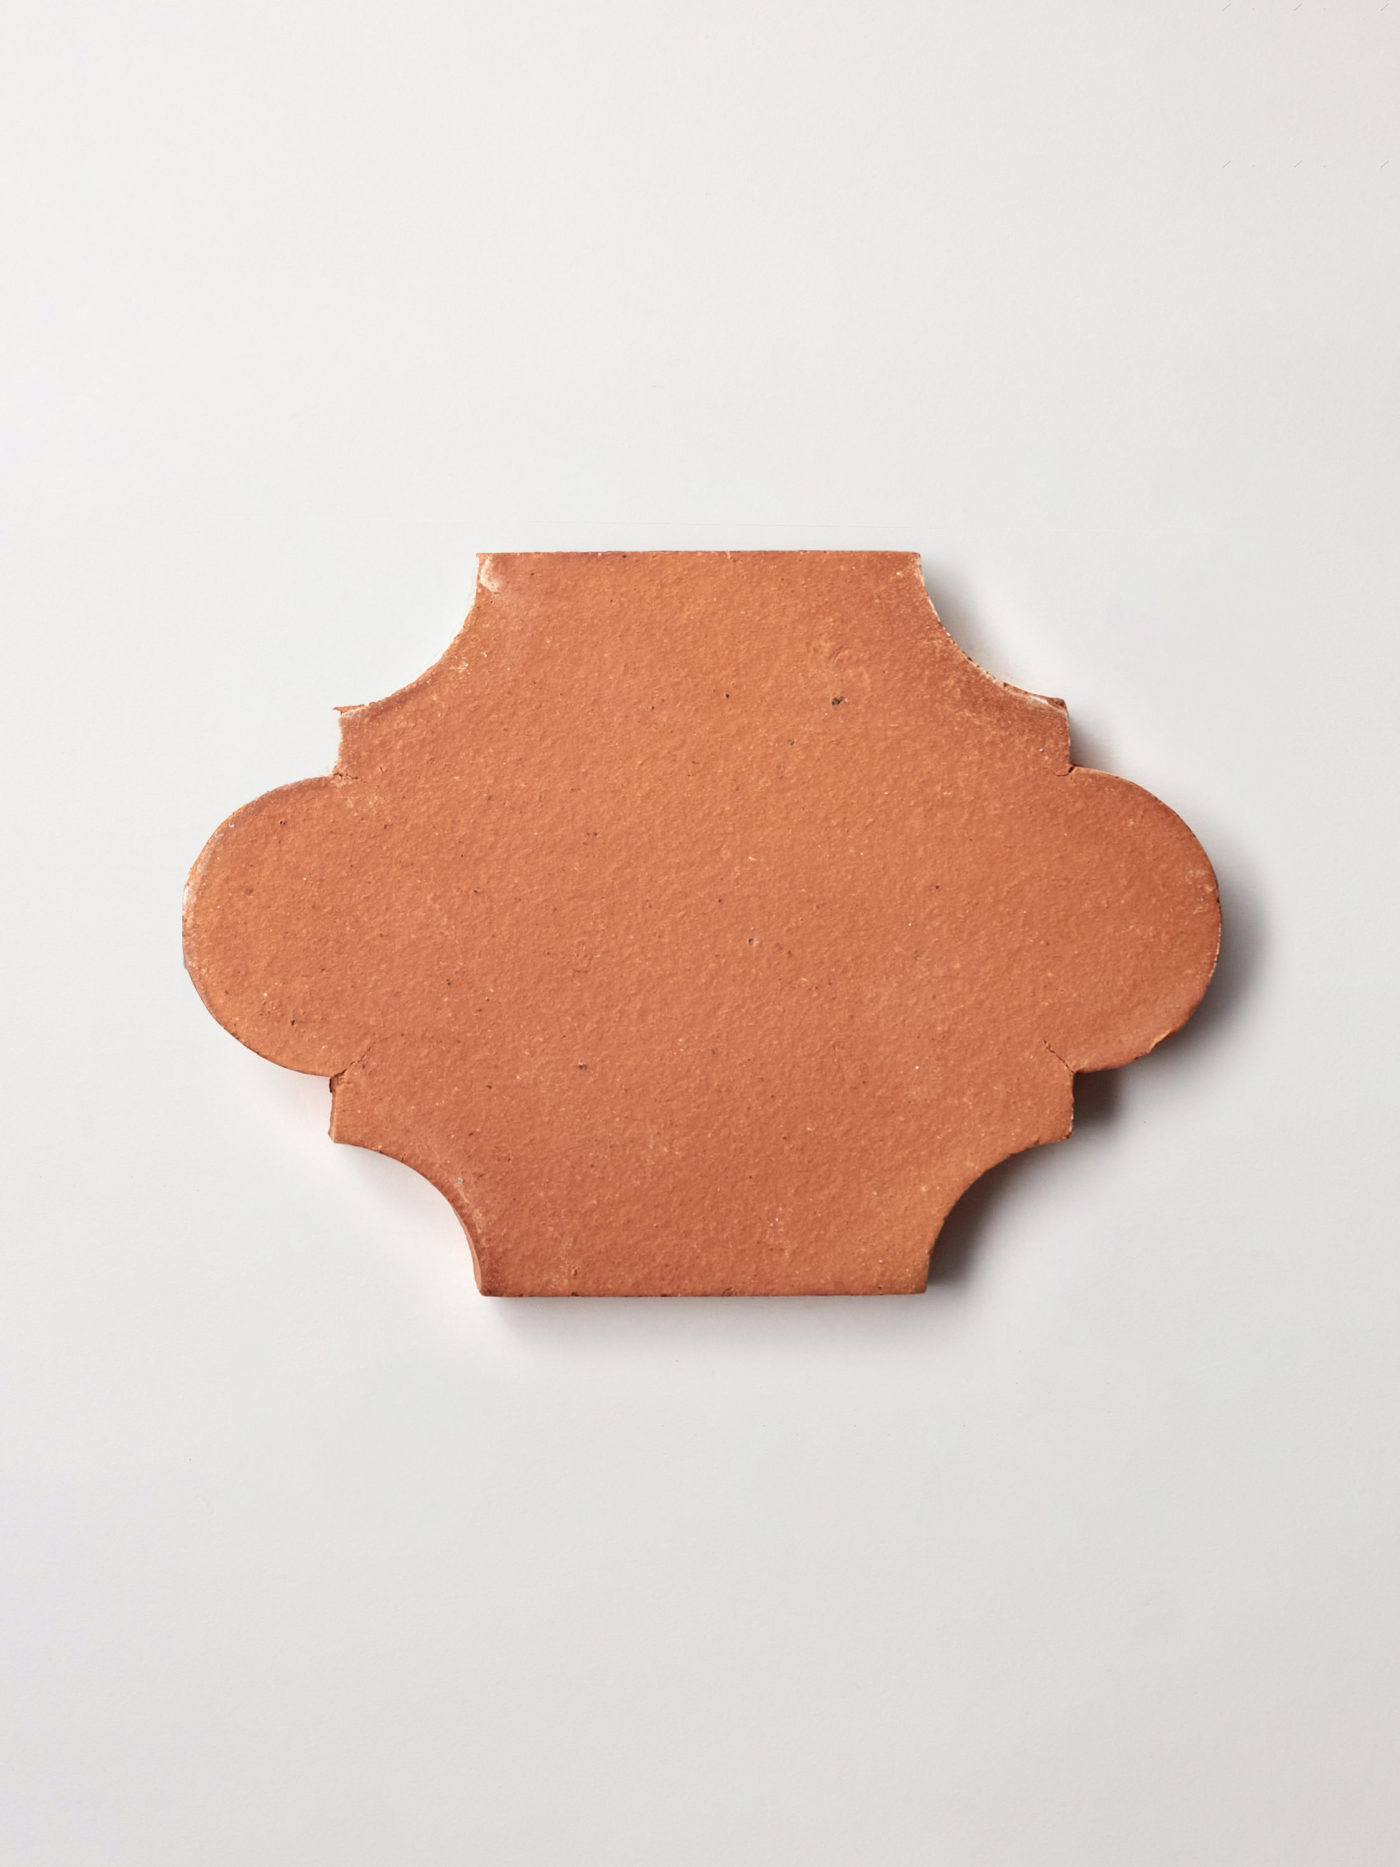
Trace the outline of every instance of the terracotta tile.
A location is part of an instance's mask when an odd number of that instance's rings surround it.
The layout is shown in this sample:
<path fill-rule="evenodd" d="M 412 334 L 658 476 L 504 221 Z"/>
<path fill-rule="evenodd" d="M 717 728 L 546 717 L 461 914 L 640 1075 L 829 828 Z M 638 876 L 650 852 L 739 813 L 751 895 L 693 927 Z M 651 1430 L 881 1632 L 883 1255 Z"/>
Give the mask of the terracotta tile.
<path fill-rule="evenodd" d="M 262 1056 L 333 1080 L 332 1136 L 404 1160 L 444 1192 L 468 1231 L 481 1290 L 494 1294 L 874 1293 L 921 1290 L 942 1218 L 972 1179 L 1009 1154 L 1070 1132 L 1073 1072 L 1126 1063 L 1182 1024 L 1204 992 L 1217 952 L 1220 913 L 1210 863 L 1183 822 L 1130 782 L 1070 765 L 1064 705 L 1001 684 L 971 664 L 936 621 L 913 553 L 513 554 L 483 558 L 473 612 L 438 665 L 395 696 L 344 712 L 337 769 L 256 799 L 214 832 L 186 893 L 185 948 L 190 975 L 215 1018 Z"/>

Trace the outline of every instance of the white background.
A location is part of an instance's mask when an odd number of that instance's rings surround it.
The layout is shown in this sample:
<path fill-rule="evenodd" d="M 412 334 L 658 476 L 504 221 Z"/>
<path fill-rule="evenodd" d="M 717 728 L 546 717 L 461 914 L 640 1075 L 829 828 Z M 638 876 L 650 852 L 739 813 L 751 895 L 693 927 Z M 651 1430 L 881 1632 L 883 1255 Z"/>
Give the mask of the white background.
<path fill-rule="evenodd" d="M 0 1858 L 6 1867 L 748 1867 L 1121 1867 L 1380 1867 L 1400 1859 L 1400 1360 L 1394 1128 L 1400 8 L 1365 0 L 832 3 L 108 4 L 10 0 L 3 25 L 4 289 L 5 1228 L 0 1266 Z M 254 793 L 329 766 L 336 704 L 384 695 L 436 658 L 469 604 L 477 549 L 765 545 L 918 548 L 949 626 L 994 673 L 1068 699 L 1079 756 L 1143 781 L 1185 815 L 1219 865 L 1228 925 L 1221 977 L 1188 1033 L 1086 1096 L 1075 1139 L 997 1171 L 958 1210 L 927 1296 L 884 1300 L 514 1303 L 481 1299 L 449 1208 L 404 1169 L 325 1140 L 326 1088 L 261 1063 L 214 1026 L 181 973 L 177 914 L 184 873 L 214 824 Z"/>

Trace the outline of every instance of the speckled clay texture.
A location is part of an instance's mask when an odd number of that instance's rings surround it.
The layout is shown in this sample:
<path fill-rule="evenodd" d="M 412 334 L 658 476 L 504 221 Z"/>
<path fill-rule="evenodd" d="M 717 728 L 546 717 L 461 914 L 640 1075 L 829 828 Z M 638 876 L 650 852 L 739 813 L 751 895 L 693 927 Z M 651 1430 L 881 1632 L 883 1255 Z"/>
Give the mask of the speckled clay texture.
<path fill-rule="evenodd" d="M 332 1136 L 403 1160 L 439 1188 L 463 1221 L 483 1292 L 503 1295 L 911 1292 L 923 1288 L 940 1224 L 963 1189 L 1007 1154 L 1069 1134 L 1074 1072 L 1120 1065 L 1150 1049 L 1187 1019 L 1210 978 L 1220 936 L 1216 884 L 1202 847 L 1171 810 L 1128 781 L 1071 765 L 1064 705 L 1001 684 L 969 662 L 936 620 L 914 554 L 896 552 L 508 554 L 483 558 L 473 611 L 444 657 L 417 682 L 382 701 L 344 710 L 337 768 L 252 801 L 217 830 L 196 864 L 185 899 L 186 964 L 212 1015 L 261 1056 L 332 1080 Z"/>

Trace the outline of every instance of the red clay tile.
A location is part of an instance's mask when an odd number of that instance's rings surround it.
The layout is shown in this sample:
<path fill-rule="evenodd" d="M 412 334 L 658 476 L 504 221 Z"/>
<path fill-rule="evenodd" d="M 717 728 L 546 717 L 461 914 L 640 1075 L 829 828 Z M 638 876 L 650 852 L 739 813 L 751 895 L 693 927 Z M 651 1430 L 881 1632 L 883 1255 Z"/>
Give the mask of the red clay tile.
<path fill-rule="evenodd" d="M 1134 784 L 1070 764 L 1064 705 L 1001 684 L 968 661 L 933 615 L 915 554 L 889 552 L 512 554 L 483 558 L 473 612 L 437 666 L 389 699 L 344 711 L 337 769 L 256 799 L 216 831 L 192 872 L 184 915 L 187 968 L 213 1016 L 263 1057 L 332 1079 L 332 1136 L 404 1160 L 444 1192 L 468 1232 L 481 1290 L 493 1294 L 875 1293 L 921 1290 L 938 1228 L 961 1191 L 999 1159 L 1070 1132 L 1073 1072 L 1127 1063 L 1181 1025 L 1204 992 L 1217 952 L 1220 913 L 1210 863 L 1182 821 Z"/>

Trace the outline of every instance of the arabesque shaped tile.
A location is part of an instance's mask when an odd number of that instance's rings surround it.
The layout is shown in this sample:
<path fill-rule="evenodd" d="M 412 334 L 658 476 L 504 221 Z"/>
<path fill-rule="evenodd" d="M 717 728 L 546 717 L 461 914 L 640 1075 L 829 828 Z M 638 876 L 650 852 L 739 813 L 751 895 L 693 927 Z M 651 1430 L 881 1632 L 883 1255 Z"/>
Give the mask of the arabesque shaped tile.
<path fill-rule="evenodd" d="M 913 554 L 891 552 L 510 554 L 483 558 L 472 614 L 440 662 L 387 700 L 344 710 L 337 768 L 249 803 L 215 832 L 191 874 L 184 917 L 187 967 L 213 1016 L 263 1057 L 332 1079 L 332 1136 L 403 1160 L 444 1192 L 468 1232 L 481 1290 L 495 1294 L 875 1293 L 920 1290 L 943 1217 L 974 1178 L 1010 1153 L 1069 1134 L 1074 1072 L 1127 1063 L 1180 1026 L 1205 991 L 1219 943 L 1218 893 L 1206 854 L 1171 810 L 1128 781 L 1071 765 L 1064 705 L 998 683 L 966 658 L 936 620 Z"/>

